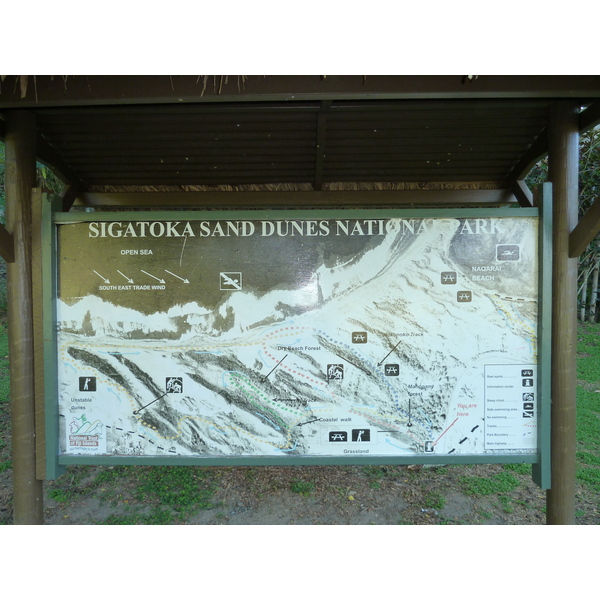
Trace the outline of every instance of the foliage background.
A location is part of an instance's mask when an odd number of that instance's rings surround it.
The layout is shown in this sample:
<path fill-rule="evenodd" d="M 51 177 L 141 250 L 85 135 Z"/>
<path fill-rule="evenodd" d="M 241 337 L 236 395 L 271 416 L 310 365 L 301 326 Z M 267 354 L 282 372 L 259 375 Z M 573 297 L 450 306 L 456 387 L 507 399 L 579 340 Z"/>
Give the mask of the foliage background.
<path fill-rule="evenodd" d="M 580 321 L 597 322 L 600 311 L 597 307 L 599 298 L 598 289 L 600 278 L 600 234 L 589 245 L 579 258 L 578 269 L 578 315 Z M 581 218 L 600 194 L 600 125 L 580 135 L 579 186 L 579 217 Z M 526 182 L 531 189 L 548 180 L 548 159 L 546 158 L 535 166 L 526 178 Z"/>

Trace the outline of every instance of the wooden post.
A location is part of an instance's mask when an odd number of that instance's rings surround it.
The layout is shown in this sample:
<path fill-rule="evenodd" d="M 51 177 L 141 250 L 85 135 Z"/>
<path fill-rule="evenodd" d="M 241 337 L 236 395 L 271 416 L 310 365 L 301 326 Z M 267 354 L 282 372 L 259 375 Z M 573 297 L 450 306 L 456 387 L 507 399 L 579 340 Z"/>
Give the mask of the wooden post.
<path fill-rule="evenodd" d="M 6 226 L 14 241 L 14 262 L 7 264 L 7 297 L 9 340 L 13 483 L 14 525 L 43 524 L 43 482 L 36 479 L 35 400 L 32 280 L 32 214 L 31 205 L 32 189 L 36 183 L 36 135 L 34 114 L 26 111 L 7 111 L 5 115 L 6 123 L 5 145 L 6 155 Z"/>
<path fill-rule="evenodd" d="M 549 129 L 549 174 L 553 187 L 553 270 L 552 351 L 551 486 L 547 493 L 547 524 L 575 524 L 575 463 L 576 441 L 576 367 L 577 333 L 577 258 L 569 258 L 569 235 L 578 223 L 578 183 L 579 137 L 577 106 L 569 102 L 556 102 L 551 111 Z"/>

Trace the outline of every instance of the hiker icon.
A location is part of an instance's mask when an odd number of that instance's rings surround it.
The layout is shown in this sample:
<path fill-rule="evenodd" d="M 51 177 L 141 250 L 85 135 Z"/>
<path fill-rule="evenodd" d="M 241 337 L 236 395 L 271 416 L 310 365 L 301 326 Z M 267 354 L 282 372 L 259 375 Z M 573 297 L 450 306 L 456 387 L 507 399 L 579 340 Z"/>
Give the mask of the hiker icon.
<path fill-rule="evenodd" d="M 91 376 L 87 377 L 79 377 L 79 391 L 93 392 L 96 391 L 96 377 Z"/>
<path fill-rule="evenodd" d="M 352 429 L 352 442 L 370 442 L 370 429 Z"/>

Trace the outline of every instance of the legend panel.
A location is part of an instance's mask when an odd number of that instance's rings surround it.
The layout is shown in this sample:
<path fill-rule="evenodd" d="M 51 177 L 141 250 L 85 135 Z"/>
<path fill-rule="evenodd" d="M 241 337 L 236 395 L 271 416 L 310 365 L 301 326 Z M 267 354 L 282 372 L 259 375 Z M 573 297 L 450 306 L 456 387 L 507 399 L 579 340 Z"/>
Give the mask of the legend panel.
<path fill-rule="evenodd" d="M 536 396 L 537 392 L 536 369 L 535 365 L 486 365 L 484 370 L 485 410 L 485 448 L 489 450 L 508 450 L 535 449 L 537 445 L 536 424 Z"/>

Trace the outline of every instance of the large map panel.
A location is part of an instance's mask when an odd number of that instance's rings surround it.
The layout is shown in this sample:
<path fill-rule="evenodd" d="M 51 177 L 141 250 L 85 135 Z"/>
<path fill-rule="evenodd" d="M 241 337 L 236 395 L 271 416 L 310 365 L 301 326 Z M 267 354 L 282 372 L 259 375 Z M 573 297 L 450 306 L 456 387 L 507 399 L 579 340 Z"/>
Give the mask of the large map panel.
<path fill-rule="evenodd" d="M 57 335 L 60 453 L 64 455 L 112 456 L 259 457 L 382 456 L 533 454 L 537 453 L 537 417 L 538 219 L 534 217 L 378 217 L 376 212 L 352 213 L 353 218 L 332 218 L 315 211 L 307 218 L 273 218 L 273 213 L 244 218 L 206 214 L 190 220 L 88 221 L 58 225 L 58 266 Z"/>

